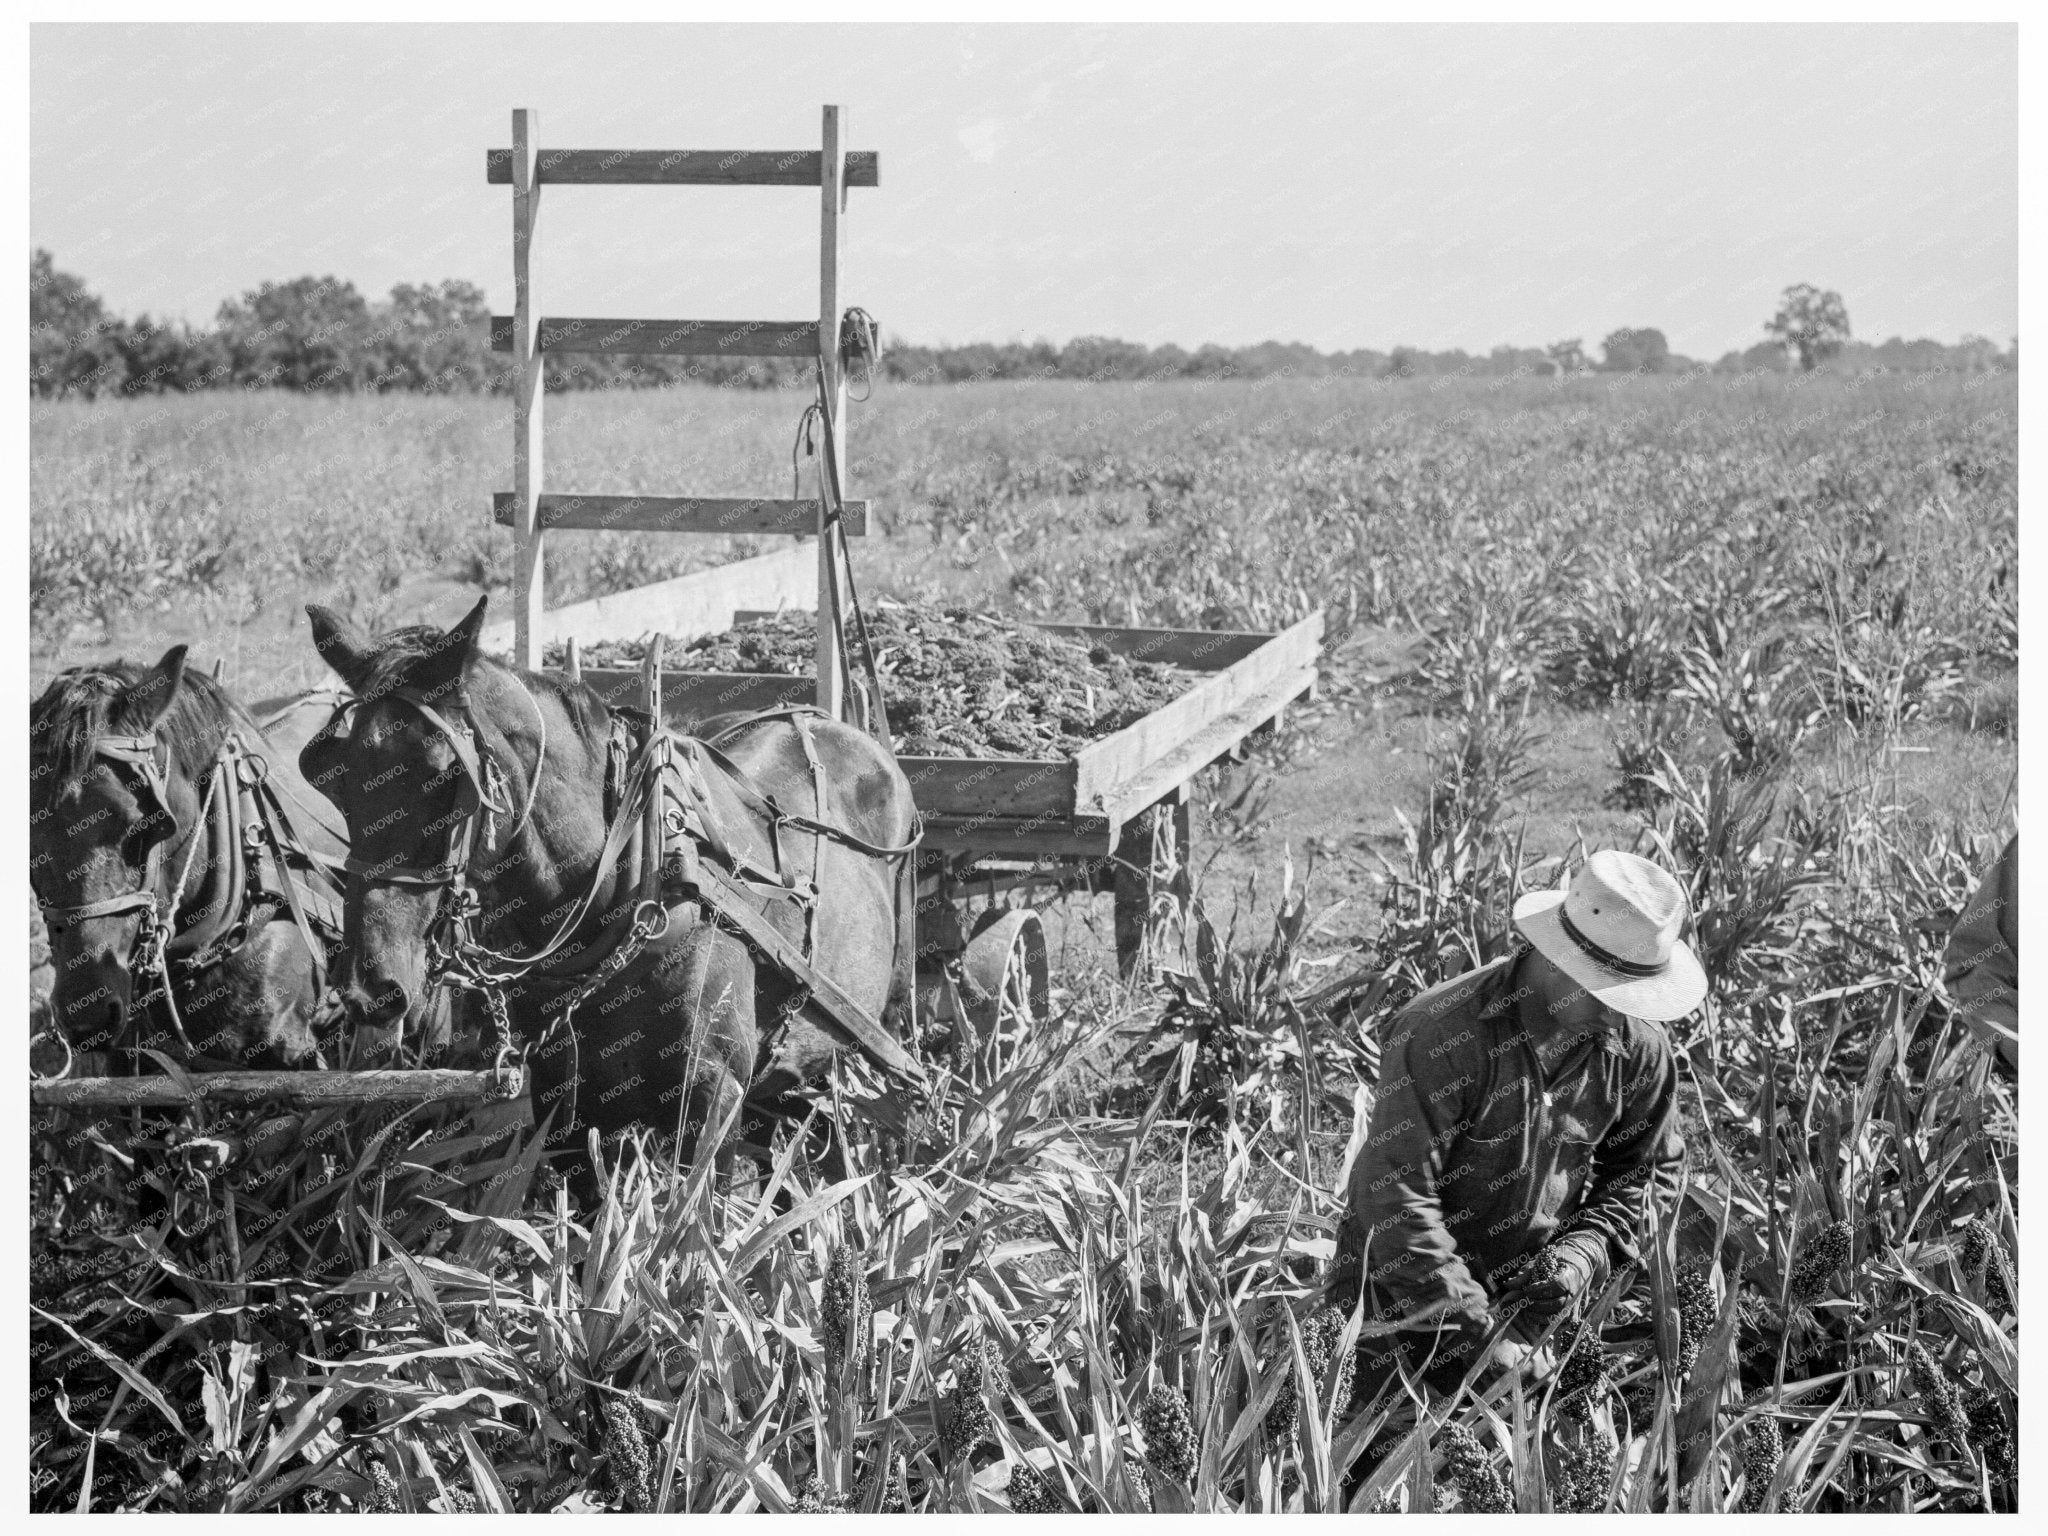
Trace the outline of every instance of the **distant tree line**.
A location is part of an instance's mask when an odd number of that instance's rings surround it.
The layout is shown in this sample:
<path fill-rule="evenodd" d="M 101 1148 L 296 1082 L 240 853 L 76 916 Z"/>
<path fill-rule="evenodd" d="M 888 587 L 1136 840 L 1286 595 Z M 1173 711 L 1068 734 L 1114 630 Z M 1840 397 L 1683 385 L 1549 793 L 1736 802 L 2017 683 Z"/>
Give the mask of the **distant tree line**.
<path fill-rule="evenodd" d="M 386 300 L 372 303 L 346 280 L 312 276 L 263 285 L 221 305 L 212 328 L 112 315 L 80 278 L 56 269 L 50 252 L 37 248 L 31 257 L 31 394 L 38 397 L 118 395 L 233 387 L 335 392 L 508 392 L 509 356 L 489 350 L 487 301 L 479 287 L 459 279 L 394 287 Z M 1300 343 L 1267 342 L 1241 348 L 1159 346 L 1088 335 L 1057 346 L 1049 342 L 932 346 L 887 342 L 877 374 L 887 380 L 919 384 L 1033 378 L 1083 380 L 1554 375 L 1573 372 L 1683 373 L 1708 366 L 1671 352 L 1661 330 L 1627 326 L 1602 339 L 1596 361 L 1576 337 L 1540 349 L 1500 346 L 1483 355 L 1411 347 L 1326 353 Z M 1907 371 L 2017 369 L 2017 339 L 2007 353 L 1975 335 L 1954 346 L 1895 338 L 1878 346 L 1851 340 L 1841 297 L 1801 284 L 1787 290 L 1762 342 L 1710 365 L 1724 373 L 1821 367 Z M 647 387 L 692 380 L 749 387 L 801 385 L 810 365 L 795 359 L 616 357 L 557 354 L 546 359 L 549 390 Z"/>

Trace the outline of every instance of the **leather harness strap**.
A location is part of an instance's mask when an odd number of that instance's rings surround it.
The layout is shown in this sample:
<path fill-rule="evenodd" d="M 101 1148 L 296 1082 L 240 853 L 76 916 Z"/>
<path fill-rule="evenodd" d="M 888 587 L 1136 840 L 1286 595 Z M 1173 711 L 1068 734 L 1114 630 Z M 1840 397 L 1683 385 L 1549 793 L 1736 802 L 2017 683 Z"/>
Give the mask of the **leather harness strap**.
<path fill-rule="evenodd" d="M 450 919 L 457 935 L 435 980 L 452 979 L 496 996 L 505 984 L 535 974 L 571 990 L 549 1029 L 564 1027 L 582 1001 L 624 969 L 626 946 L 646 942 L 667 928 L 665 902 L 644 900 L 621 907 L 588 942 L 572 945 L 573 936 L 594 913 L 603 892 L 667 887 L 655 867 L 673 861 L 678 892 L 702 901 L 708 915 L 807 992 L 830 1026 L 893 1078 L 921 1088 L 928 1082 L 919 1061 L 836 983 L 817 969 L 807 953 L 754 908 L 748 895 L 795 899 L 808 909 L 815 905 L 815 866 L 809 890 L 797 884 L 782 860 L 778 833 L 784 825 L 832 839 L 870 857 L 892 859 L 914 853 L 922 828 L 914 819 L 911 840 L 896 846 L 876 845 L 823 820 L 825 780 L 804 725 L 797 727 L 813 769 L 818 817 L 787 813 L 716 745 L 653 726 L 621 732 L 616 719 L 607 746 L 607 834 L 586 887 L 542 946 L 522 954 L 493 949 L 468 933 L 467 876 L 477 821 L 486 811 L 510 809 L 492 795 L 495 765 L 477 751 L 473 726 L 455 720 L 414 689 L 390 691 L 445 735 L 476 797 L 452 835 L 449 855 L 440 865 L 377 868 L 351 855 L 349 873 L 379 883 L 448 887 L 459 899 Z M 742 799 L 764 812 L 774 870 L 732 848 L 720 829 L 704 778 L 708 763 Z M 717 738 L 723 741 L 762 719 L 820 712 L 806 706 L 788 706 L 737 721 Z M 646 847 L 646 807 L 661 803 L 662 847 Z M 615 799 L 611 789 L 621 761 L 626 763 Z M 470 707 L 459 693 L 452 702 L 463 715 Z M 661 916 L 658 928 L 646 913 L 651 905 Z"/>
<path fill-rule="evenodd" d="M 716 922 L 729 927 L 764 959 L 809 991 L 812 1003 L 838 1031 L 891 1076 L 922 1088 L 928 1083 L 922 1067 L 913 1055 L 827 975 L 811 964 L 791 941 L 750 906 L 725 873 L 706 861 L 698 865 L 695 890 Z"/>

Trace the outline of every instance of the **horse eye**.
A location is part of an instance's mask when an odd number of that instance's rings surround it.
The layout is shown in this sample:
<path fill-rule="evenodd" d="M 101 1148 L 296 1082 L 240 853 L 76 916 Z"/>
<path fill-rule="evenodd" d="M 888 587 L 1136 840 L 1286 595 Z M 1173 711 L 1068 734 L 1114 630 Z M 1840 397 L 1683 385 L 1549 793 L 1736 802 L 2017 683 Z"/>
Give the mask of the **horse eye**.
<path fill-rule="evenodd" d="M 124 838 L 124 849 L 134 862 L 140 862 L 146 855 L 151 846 L 166 839 L 171 831 L 171 817 L 161 810 L 155 810 L 139 819 L 129 830 Z"/>

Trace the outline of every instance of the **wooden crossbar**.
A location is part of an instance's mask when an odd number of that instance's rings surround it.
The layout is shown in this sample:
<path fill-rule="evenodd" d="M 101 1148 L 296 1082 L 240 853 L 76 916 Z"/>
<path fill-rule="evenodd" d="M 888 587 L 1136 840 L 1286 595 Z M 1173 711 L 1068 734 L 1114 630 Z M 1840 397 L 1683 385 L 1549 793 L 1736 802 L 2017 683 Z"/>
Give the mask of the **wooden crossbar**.
<path fill-rule="evenodd" d="M 539 497 L 538 520 L 540 528 L 643 532 L 814 535 L 819 503 L 814 499 L 753 498 L 545 493 Z M 869 504 L 865 499 L 844 502 L 843 530 L 850 536 L 866 535 Z M 516 494 L 501 492 L 492 495 L 494 521 L 512 527 L 517 509 Z"/>
<path fill-rule="evenodd" d="M 627 185 L 735 185 L 819 187 L 821 179 L 821 151 L 774 151 L 551 150 L 538 152 L 538 181 L 542 184 Z M 879 154 L 871 150 L 845 152 L 845 187 L 876 187 L 879 183 Z M 513 151 L 507 147 L 487 150 L 487 183 L 497 185 L 512 184 Z"/>
<path fill-rule="evenodd" d="M 536 349 L 542 352 L 687 356 L 815 357 L 820 329 L 816 321 L 680 320 L 546 317 L 540 320 Z M 515 328 L 514 316 L 492 315 L 489 340 L 493 351 L 512 351 Z"/>

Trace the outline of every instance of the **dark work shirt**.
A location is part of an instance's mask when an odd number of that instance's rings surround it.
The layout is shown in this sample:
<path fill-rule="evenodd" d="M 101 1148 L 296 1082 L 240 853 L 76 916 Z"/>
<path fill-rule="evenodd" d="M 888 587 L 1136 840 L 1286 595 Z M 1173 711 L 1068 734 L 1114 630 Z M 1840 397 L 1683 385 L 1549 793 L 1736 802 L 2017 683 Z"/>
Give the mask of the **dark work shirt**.
<path fill-rule="evenodd" d="M 1429 990 L 1398 1013 L 1388 1028 L 1366 1141 L 1352 1167 L 1332 1278 L 1334 1299 L 1348 1305 L 1364 1269 L 1382 1317 L 1477 1334 L 1491 1325 L 1489 1278 L 1523 1255 L 1567 1235 L 1586 1246 L 1602 1286 L 1615 1267 L 1638 1260 L 1646 1227 L 1644 1190 L 1654 1183 L 1661 1202 L 1676 1197 L 1682 1152 L 1676 1117 L 1676 1071 L 1668 1038 L 1661 1026 L 1609 1011 L 1595 1027 L 1570 1031 L 1547 1017 L 1539 1000 L 1518 981 L 1517 957 L 1509 956 Z"/>

